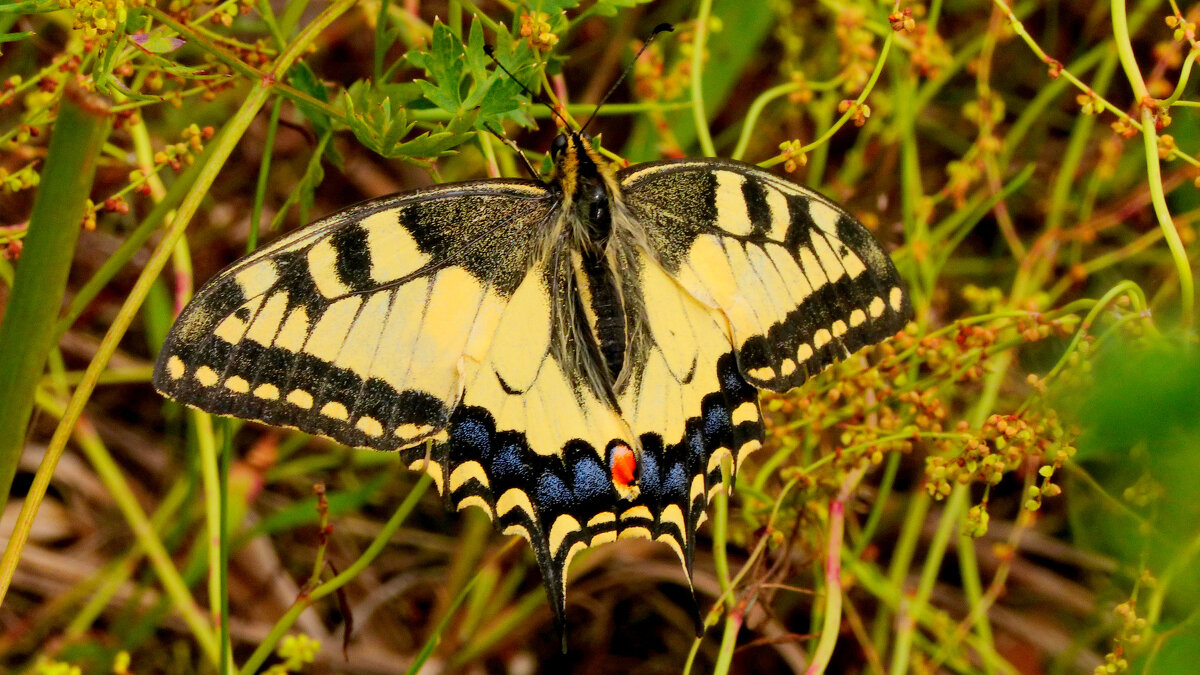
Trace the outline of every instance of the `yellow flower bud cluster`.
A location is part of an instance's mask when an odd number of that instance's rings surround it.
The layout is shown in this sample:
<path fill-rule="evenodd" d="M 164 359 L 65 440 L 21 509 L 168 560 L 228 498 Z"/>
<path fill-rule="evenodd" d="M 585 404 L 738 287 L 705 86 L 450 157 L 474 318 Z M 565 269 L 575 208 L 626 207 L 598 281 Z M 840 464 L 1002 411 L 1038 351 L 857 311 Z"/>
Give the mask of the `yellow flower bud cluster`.
<path fill-rule="evenodd" d="M 73 29 L 81 32 L 84 40 L 90 42 L 100 38 L 106 38 L 126 21 L 128 7 L 138 7 L 144 4 L 144 0 L 58 0 L 59 6 L 64 9 L 71 9 L 73 17 Z"/>

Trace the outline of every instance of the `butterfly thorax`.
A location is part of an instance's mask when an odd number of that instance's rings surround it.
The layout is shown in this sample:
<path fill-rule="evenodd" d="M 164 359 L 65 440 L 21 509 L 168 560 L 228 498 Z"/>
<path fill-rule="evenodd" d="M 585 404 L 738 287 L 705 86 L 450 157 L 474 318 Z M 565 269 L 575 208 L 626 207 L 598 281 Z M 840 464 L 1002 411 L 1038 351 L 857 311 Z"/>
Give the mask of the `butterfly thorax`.
<path fill-rule="evenodd" d="M 620 199 L 619 187 L 612 170 L 593 146 L 589 137 L 583 134 L 573 132 L 568 135 L 559 135 L 552 145 L 552 152 L 555 162 L 555 178 L 563 191 L 563 212 L 575 230 L 571 233 L 579 246 L 590 245 L 599 249 L 606 248 L 612 233 L 613 211 Z"/>
<path fill-rule="evenodd" d="M 618 233 L 614 236 L 614 212 L 621 208 L 619 188 L 613 172 L 585 135 L 578 133 L 558 136 L 551 147 L 556 166 L 555 180 L 562 191 L 561 217 L 563 242 L 569 249 L 571 264 L 571 298 L 564 298 L 566 306 L 576 308 L 566 319 L 566 332 L 574 337 L 576 358 L 580 372 L 597 392 L 611 397 L 622 381 L 627 358 L 628 323 L 624 290 L 628 286 L 622 276 L 621 253 L 626 244 Z"/>

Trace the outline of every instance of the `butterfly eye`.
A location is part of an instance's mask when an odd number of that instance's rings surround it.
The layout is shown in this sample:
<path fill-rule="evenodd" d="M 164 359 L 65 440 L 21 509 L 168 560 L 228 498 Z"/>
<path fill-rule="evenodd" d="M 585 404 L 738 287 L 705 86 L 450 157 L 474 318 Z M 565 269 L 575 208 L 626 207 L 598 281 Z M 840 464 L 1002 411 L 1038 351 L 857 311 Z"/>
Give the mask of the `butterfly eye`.
<path fill-rule="evenodd" d="M 554 138 L 551 144 L 551 148 L 550 149 L 552 157 L 556 158 L 564 152 L 567 148 L 568 140 L 565 135 L 560 134 Z"/>

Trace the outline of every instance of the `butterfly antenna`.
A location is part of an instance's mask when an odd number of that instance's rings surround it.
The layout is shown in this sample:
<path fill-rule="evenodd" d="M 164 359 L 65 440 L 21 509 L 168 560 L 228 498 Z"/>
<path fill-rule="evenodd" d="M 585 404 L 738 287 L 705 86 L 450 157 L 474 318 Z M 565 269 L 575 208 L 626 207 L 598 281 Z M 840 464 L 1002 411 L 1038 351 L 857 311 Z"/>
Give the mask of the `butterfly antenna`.
<path fill-rule="evenodd" d="M 542 180 L 540 174 L 533 166 L 528 158 L 514 140 L 510 139 L 504 134 L 502 129 L 498 130 L 485 123 L 484 128 L 495 136 L 503 143 L 512 149 L 521 159 L 531 177 L 536 180 Z"/>
<path fill-rule="evenodd" d="M 570 126 L 567 121 L 554 105 L 552 105 L 525 85 L 508 69 L 502 64 L 496 56 L 495 51 L 493 46 L 489 44 L 484 44 L 484 51 L 500 69 L 512 79 L 530 98 L 546 106 L 554 116 L 560 121 L 564 128 L 569 128 Z"/>
<path fill-rule="evenodd" d="M 580 134 L 588 127 L 595 118 L 601 108 L 630 73 L 638 60 L 659 34 L 663 32 L 673 32 L 674 26 L 668 23 L 661 23 L 654 28 L 651 34 L 637 53 L 633 59 L 611 86 L 597 104 L 591 115 L 580 130 Z"/>

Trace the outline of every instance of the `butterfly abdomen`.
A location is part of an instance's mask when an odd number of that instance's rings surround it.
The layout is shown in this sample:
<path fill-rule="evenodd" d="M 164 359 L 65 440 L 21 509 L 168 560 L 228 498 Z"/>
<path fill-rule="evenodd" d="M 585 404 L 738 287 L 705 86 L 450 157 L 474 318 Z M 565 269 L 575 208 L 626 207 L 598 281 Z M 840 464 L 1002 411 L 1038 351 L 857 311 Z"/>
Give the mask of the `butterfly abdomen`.
<path fill-rule="evenodd" d="M 589 247 L 580 251 L 577 258 L 576 279 L 586 319 L 611 382 L 616 381 L 624 365 L 627 341 L 626 320 L 624 302 L 618 289 L 616 277 L 607 259 Z"/>

